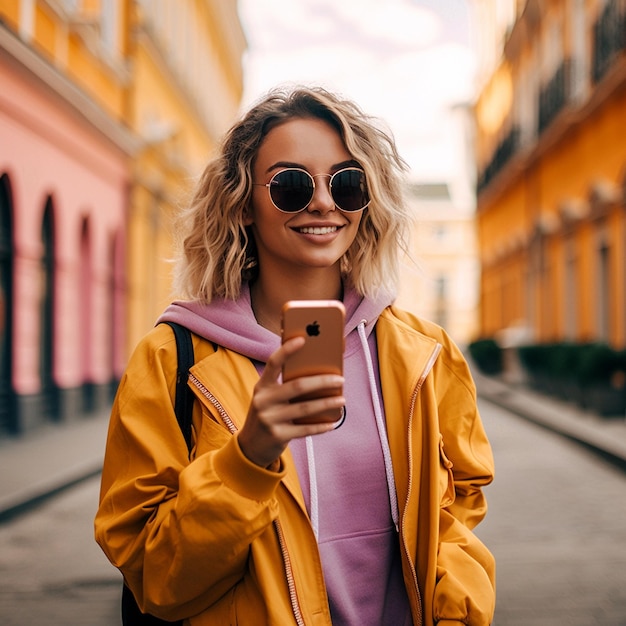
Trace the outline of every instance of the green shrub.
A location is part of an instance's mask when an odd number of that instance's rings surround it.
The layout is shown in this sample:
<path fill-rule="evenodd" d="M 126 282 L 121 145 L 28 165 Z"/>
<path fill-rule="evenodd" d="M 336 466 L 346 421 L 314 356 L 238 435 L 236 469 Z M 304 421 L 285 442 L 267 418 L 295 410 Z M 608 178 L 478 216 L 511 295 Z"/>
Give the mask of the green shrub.
<path fill-rule="evenodd" d="M 546 373 L 549 368 L 548 367 L 547 355 L 549 351 L 549 346 L 546 344 L 536 344 L 532 345 L 521 346 L 517 348 L 518 356 L 523 367 L 531 374 L 539 374 Z"/>
<path fill-rule="evenodd" d="M 563 343 L 557 343 L 552 345 L 548 353 L 548 368 L 552 376 L 561 380 L 573 380 L 577 379 L 577 373 L 580 349 L 580 345 L 565 342 Z"/>
<path fill-rule="evenodd" d="M 595 344 L 588 344 L 582 353 L 579 364 L 579 375 L 581 383 L 611 382 L 619 372 L 626 373 L 626 351 L 616 351 L 606 344 L 599 343 Z"/>
<path fill-rule="evenodd" d="M 547 380 L 571 381 L 581 385 L 611 380 L 621 372 L 626 376 L 626 350 L 618 351 L 603 343 L 583 343 L 560 342 L 522 346 L 517 349 L 521 364 L 529 374 Z"/>
<path fill-rule="evenodd" d="M 483 338 L 470 343 L 468 347 L 471 357 L 481 372 L 488 375 L 496 375 L 501 373 L 503 369 L 503 365 L 502 350 L 496 341 L 490 338 Z"/>

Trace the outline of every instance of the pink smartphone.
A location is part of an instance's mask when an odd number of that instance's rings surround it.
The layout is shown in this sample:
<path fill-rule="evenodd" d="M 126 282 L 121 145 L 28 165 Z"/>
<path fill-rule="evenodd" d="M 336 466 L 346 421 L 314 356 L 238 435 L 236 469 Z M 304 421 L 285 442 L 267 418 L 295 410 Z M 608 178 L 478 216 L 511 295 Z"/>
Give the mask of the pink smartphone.
<path fill-rule="evenodd" d="M 299 377 L 320 374 L 343 374 L 345 308 L 341 301 L 333 300 L 322 300 L 300 301 L 293 300 L 284 304 L 282 311 L 282 341 L 298 336 L 303 336 L 306 340 L 304 346 L 296 353 L 290 356 L 283 366 L 283 381 L 288 381 Z M 344 409 L 340 407 L 299 421 L 303 423 L 330 422 L 338 422 L 344 414 Z M 325 391 L 300 397 L 298 399 L 325 397 L 329 395 L 341 395 L 342 389 L 336 389 L 329 393 Z"/>

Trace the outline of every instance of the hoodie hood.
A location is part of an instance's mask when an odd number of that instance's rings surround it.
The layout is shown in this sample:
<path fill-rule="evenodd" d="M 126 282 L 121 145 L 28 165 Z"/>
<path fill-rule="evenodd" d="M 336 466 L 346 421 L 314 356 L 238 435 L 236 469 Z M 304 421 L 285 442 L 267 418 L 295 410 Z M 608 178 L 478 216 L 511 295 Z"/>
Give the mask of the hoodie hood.
<path fill-rule="evenodd" d="M 205 339 L 237 352 L 257 362 L 265 363 L 271 354 L 279 347 L 280 337 L 258 324 L 252 310 L 248 283 L 243 284 L 240 296 L 237 300 L 216 299 L 207 304 L 197 301 L 177 301 L 171 304 L 158 319 L 157 323 L 168 321 L 179 323 Z M 366 298 L 358 294 L 354 289 L 346 287 L 343 301 L 346 309 L 346 323 L 344 333 L 346 340 L 346 356 L 360 348 L 360 340 L 356 329 L 361 322 L 365 322 L 365 330 L 367 337 L 371 333 L 379 316 L 384 309 L 393 302 L 394 296 L 389 292 L 380 292 L 376 298 Z"/>

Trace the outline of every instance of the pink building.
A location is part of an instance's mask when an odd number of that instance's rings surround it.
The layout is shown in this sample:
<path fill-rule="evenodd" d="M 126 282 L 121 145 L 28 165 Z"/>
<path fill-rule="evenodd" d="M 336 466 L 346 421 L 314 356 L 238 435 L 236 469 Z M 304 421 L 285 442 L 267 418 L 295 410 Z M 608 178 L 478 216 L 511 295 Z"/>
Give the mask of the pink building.
<path fill-rule="evenodd" d="M 125 221 L 128 198 L 129 159 L 134 149 L 132 135 L 83 95 L 50 64 L 44 63 L 16 38 L 2 41 L 0 52 L 0 435 L 29 429 L 44 422 L 77 418 L 109 404 L 113 386 L 124 368 Z"/>

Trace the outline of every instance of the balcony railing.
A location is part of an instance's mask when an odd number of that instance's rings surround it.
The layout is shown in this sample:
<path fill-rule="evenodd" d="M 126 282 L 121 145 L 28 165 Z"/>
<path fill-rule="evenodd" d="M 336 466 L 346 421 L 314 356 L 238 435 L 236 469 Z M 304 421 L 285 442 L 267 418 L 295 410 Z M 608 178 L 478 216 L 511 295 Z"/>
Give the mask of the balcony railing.
<path fill-rule="evenodd" d="M 610 0 L 603 10 L 601 15 L 594 27 L 593 60 L 592 72 L 594 81 L 599 82 L 612 64 L 618 55 L 626 49 L 626 11 L 621 9 L 619 0 Z"/>
<path fill-rule="evenodd" d="M 519 146 L 519 137 L 520 135 L 519 128 L 514 127 L 504 139 L 499 144 L 491 160 L 480 176 L 477 183 L 477 189 L 479 192 L 487 186 L 506 164 L 516 152 Z"/>
<path fill-rule="evenodd" d="M 539 97 L 539 117 L 538 124 L 540 133 L 545 130 L 567 103 L 570 97 L 571 73 L 571 62 L 567 59 L 561 65 L 550 80 L 540 92 Z"/>

